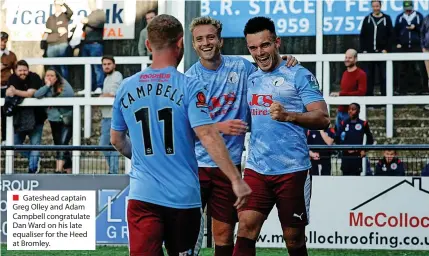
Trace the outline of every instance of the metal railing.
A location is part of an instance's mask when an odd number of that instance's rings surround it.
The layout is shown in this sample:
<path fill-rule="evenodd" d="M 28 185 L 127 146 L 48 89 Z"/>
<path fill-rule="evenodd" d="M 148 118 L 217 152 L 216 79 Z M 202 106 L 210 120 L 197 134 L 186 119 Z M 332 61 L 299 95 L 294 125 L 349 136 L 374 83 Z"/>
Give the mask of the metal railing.
<path fill-rule="evenodd" d="M 5 161 L 1 161 L 2 173 L 10 174 L 26 172 L 28 164 L 25 157 L 21 157 L 19 153 L 33 150 L 41 152 L 42 173 L 53 173 L 55 170 L 55 159 L 54 152 L 65 151 L 80 152 L 79 158 L 75 155 L 72 156 L 72 165 L 79 161 L 79 168 L 75 174 L 104 174 L 109 172 L 107 161 L 103 153 L 116 150 L 111 146 L 96 146 L 88 145 L 82 146 L 64 145 L 60 146 L 50 145 L 15 145 L 11 146 L 2 146 L 2 160 L 6 154 L 4 152 L 16 152 L 11 157 L 13 158 L 15 165 L 13 170 L 6 169 Z M 374 173 L 375 167 L 379 160 L 383 157 L 380 151 L 387 150 L 396 150 L 399 158 L 403 162 L 406 167 L 405 175 L 410 176 L 420 176 L 424 166 L 429 163 L 429 145 L 425 144 L 421 145 L 334 145 L 330 146 L 322 145 L 311 145 L 310 150 L 317 152 L 329 151 L 328 156 L 322 157 L 322 160 L 328 160 L 329 166 L 329 175 L 337 176 L 342 175 L 341 164 L 343 159 L 348 158 L 341 155 L 341 152 L 348 150 L 366 150 L 366 157 L 362 158 L 362 166 L 361 175 L 365 176 Z M 124 156 L 116 155 L 119 165 L 119 174 L 125 174 L 129 172 L 130 167 Z M 242 166 L 244 167 L 248 151 L 244 151 Z M 319 161 L 321 165 L 325 163 Z M 322 174 L 327 172 L 323 170 Z"/>

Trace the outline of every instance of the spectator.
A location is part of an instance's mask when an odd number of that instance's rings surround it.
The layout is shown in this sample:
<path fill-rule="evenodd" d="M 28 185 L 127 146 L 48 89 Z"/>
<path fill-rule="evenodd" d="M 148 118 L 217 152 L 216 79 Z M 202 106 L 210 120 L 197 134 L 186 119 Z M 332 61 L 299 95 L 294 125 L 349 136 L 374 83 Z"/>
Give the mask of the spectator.
<path fill-rule="evenodd" d="M 1 98 L 4 98 L 6 92 L 8 80 L 12 73 L 17 61 L 16 55 L 12 51 L 8 50 L 6 46 L 7 44 L 9 35 L 5 32 L 2 31 L 1 34 Z M 6 117 L 3 106 L 1 108 L 1 140 L 3 145 L 6 138 Z"/>
<path fill-rule="evenodd" d="M 364 135 L 367 135 L 367 139 L 366 144 L 370 145 L 374 143 L 373 136 L 371 132 L 367 121 L 359 120 L 360 105 L 356 103 L 350 104 L 348 109 L 349 119 L 341 122 L 341 125 L 336 134 L 336 143 L 340 145 L 362 145 L 364 141 Z M 362 159 L 365 155 L 365 151 L 353 150 L 344 150 L 342 158 L 341 169 L 344 175 L 359 175 L 362 171 Z"/>
<path fill-rule="evenodd" d="M 14 145 L 24 144 L 23 143 L 28 135 L 31 145 L 40 145 L 44 122 L 46 119 L 45 107 L 18 107 L 18 108 L 14 115 Z M 31 98 L 34 94 L 42 85 L 42 79 L 35 73 L 29 71 L 29 66 L 27 62 L 23 60 L 17 62 L 15 71 L 9 78 L 8 83 L 8 87 L 6 91 L 6 96 L 11 97 Z M 39 151 L 32 151 L 30 152 L 23 152 L 23 155 L 29 159 L 29 173 L 39 173 L 39 165 L 40 155 Z"/>
<path fill-rule="evenodd" d="M 361 51 L 364 53 L 386 53 L 391 51 L 392 42 L 394 39 L 394 32 L 391 17 L 381 12 L 382 1 L 376 0 L 372 0 L 371 4 L 373 11 L 372 13 L 365 17 L 360 34 L 360 39 Z M 386 96 L 386 65 L 384 61 L 376 61 L 374 62 L 368 62 L 367 67 L 367 89 L 366 96 L 374 96 L 374 88 L 376 76 L 376 68 L 378 71 L 378 76 L 381 80 L 380 89 L 381 95 Z"/>
<path fill-rule="evenodd" d="M 104 82 L 103 92 L 99 97 L 110 97 L 114 98 L 119 87 L 123 79 L 123 77 L 121 73 L 115 70 L 116 67 L 114 58 L 110 56 L 104 56 L 102 59 L 103 70 L 106 75 Z M 103 118 L 101 124 L 101 135 L 99 143 L 102 146 L 111 145 L 110 140 L 110 131 L 112 115 L 112 107 L 102 107 L 101 110 Z M 119 167 L 119 154 L 116 150 L 114 151 L 105 151 L 103 152 L 106 158 L 109 168 L 109 174 L 117 174 Z"/>
<path fill-rule="evenodd" d="M 424 19 L 422 23 L 421 30 L 421 36 L 420 34 L 421 42 L 421 47 L 424 53 L 425 52 L 429 52 L 429 13 Z M 425 63 L 426 71 L 428 78 L 427 84 L 422 85 L 429 88 L 429 60 L 426 60 Z"/>
<path fill-rule="evenodd" d="M 321 168 L 320 175 L 331 175 L 331 152 L 327 150 L 313 151 L 310 150 L 310 155 L 312 167 L 311 170 L 311 175 L 319 175 L 319 165 Z M 307 141 L 308 145 L 332 145 L 334 141 L 335 136 L 335 132 L 333 128 L 329 128 L 325 130 L 309 130 L 307 133 Z"/>
<path fill-rule="evenodd" d="M 366 74 L 363 70 L 356 66 L 357 60 L 357 51 L 353 49 L 348 49 L 345 54 L 345 65 L 347 69 L 343 74 L 341 81 L 339 93 L 335 92 L 331 93 L 331 96 L 365 96 L 367 88 L 367 78 Z M 336 120 L 335 128 L 337 131 L 340 126 L 341 122 L 346 120 L 349 118 L 348 111 L 348 106 L 346 105 L 344 106 L 339 106 L 337 115 Z"/>
<path fill-rule="evenodd" d="M 71 18 L 73 14 L 73 12 L 63 0 L 55 0 L 55 13 L 49 17 L 46 23 L 46 28 L 45 32 L 47 35 L 46 42 L 47 40 L 47 57 L 66 57 L 68 48 L 68 25 Z M 58 67 L 55 66 L 56 70 L 60 71 L 63 77 L 67 79 L 68 77 L 68 69 L 66 65 L 61 65 Z"/>
<path fill-rule="evenodd" d="M 146 47 L 147 31 L 147 25 L 149 25 L 152 20 L 157 16 L 157 11 L 155 10 L 150 10 L 145 14 L 145 18 L 147 23 L 146 27 L 142 30 L 141 29 L 138 45 L 138 51 L 140 56 L 147 56 L 150 54 L 147 49 Z"/>
<path fill-rule="evenodd" d="M 429 177 L 429 162 L 423 169 L 421 173 L 421 176 L 424 176 Z"/>
<path fill-rule="evenodd" d="M 88 0 L 90 10 L 92 11 L 88 17 L 81 20 L 84 25 L 83 29 L 85 34 L 85 38 L 83 42 L 82 56 L 87 57 L 99 57 L 103 56 L 104 47 L 103 46 L 103 39 L 104 25 L 106 21 L 106 15 L 103 9 L 97 9 L 96 5 L 95 0 Z M 101 94 L 103 86 L 104 74 L 101 65 L 92 65 L 92 90 L 94 94 Z M 81 94 L 85 91 L 81 91 L 80 94 Z"/>
<path fill-rule="evenodd" d="M 413 9 L 413 1 L 403 1 L 404 12 L 398 15 L 395 23 L 396 43 L 397 43 L 396 47 L 398 52 L 421 52 L 421 43 L 420 32 L 423 21 L 423 15 Z M 397 84 L 396 94 L 401 94 L 405 93 L 410 94 L 418 94 L 423 92 L 423 84 L 428 83 L 425 78 L 423 63 L 421 62 L 399 62 L 399 72 L 394 72 L 399 75 L 399 87 Z"/>
<path fill-rule="evenodd" d="M 53 140 L 55 145 L 68 145 L 72 137 L 72 129 L 73 107 L 49 107 L 47 110 L 47 115 L 51 128 Z M 50 68 L 46 72 L 44 82 L 45 80 L 45 85 L 39 89 L 34 93 L 34 97 L 38 98 L 49 97 L 73 97 L 74 93 L 70 84 L 64 79 L 61 76 L 55 69 Z M 56 168 L 55 173 L 71 173 L 71 164 L 72 164 L 70 152 L 57 151 L 56 156 Z"/>
<path fill-rule="evenodd" d="M 405 168 L 403 162 L 397 157 L 396 152 L 395 150 L 385 150 L 384 152 L 384 156 L 377 164 L 374 176 L 405 176 Z"/>

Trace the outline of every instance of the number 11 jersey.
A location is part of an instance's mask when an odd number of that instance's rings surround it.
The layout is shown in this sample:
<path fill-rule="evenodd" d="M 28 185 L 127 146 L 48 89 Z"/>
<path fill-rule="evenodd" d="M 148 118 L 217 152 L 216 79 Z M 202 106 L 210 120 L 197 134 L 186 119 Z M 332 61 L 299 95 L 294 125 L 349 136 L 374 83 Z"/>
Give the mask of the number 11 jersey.
<path fill-rule="evenodd" d="M 198 175 L 198 167 L 195 152 L 195 135 L 193 128 L 199 126 L 213 123 L 209 115 L 206 100 L 207 87 L 195 79 L 186 76 L 178 71 L 173 66 L 161 69 L 148 68 L 124 80 L 115 96 L 111 129 L 118 131 L 128 131 L 132 147 L 132 164 L 130 172 L 130 187 L 129 198 L 168 207 L 182 209 L 201 207 L 200 190 Z"/>

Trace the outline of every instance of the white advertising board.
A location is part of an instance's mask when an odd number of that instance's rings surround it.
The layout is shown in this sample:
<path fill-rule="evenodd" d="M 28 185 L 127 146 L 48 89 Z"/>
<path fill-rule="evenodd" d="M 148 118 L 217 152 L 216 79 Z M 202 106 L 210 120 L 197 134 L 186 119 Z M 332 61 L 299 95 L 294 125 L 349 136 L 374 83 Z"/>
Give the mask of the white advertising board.
<path fill-rule="evenodd" d="M 429 250 L 429 178 L 395 177 L 324 177 L 318 176 L 313 178 L 313 184 L 310 214 L 310 224 L 306 229 L 307 248 L 358 249 L 378 249 Z M 276 207 L 270 214 L 262 229 L 256 247 L 285 247 Z"/>
<path fill-rule="evenodd" d="M 41 41 L 45 28 L 45 24 L 50 15 L 55 12 L 55 8 L 53 4 L 54 0 L 6 0 L 2 2 L 2 9 L 6 11 L 6 26 L 10 33 L 10 40 L 15 41 Z M 136 0 L 106 0 L 102 1 L 98 0 L 97 7 L 104 9 L 106 15 L 106 19 L 104 31 L 104 39 L 134 39 L 135 20 L 136 12 Z M 91 12 L 89 8 L 87 0 L 67 0 L 66 3 L 73 12 L 73 16 L 69 25 L 69 29 L 75 25 L 80 26 L 82 17 L 87 17 Z"/>

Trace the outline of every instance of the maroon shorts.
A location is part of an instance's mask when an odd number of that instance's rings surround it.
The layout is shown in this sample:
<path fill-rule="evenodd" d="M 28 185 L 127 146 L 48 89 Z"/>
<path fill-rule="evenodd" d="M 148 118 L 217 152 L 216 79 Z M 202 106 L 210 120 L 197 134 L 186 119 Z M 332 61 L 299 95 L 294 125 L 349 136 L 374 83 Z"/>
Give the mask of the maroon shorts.
<path fill-rule="evenodd" d="M 203 209 L 207 204 L 207 212 L 215 219 L 222 222 L 234 225 L 238 221 L 237 212 L 234 204 L 237 198 L 234 194 L 230 180 L 226 176 L 218 167 L 199 167 L 199 178 L 201 190 L 201 197 Z M 241 166 L 237 166 L 237 170 L 241 170 Z"/>
<path fill-rule="evenodd" d="M 247 210 L 251 210 L 256 211 L 268 216 L 274 205 L 277 206 L 279 218 L 282 228 L 291 227 L 299 227 L 306 226 L 309 221 L 309 210 L 311 194 L 311 177 L 308 171 L 302 171 L 280 175 L 263 175 L 246 168 L 244 171 L 244 179 L 252 190 L 251 194 L 246 205 L 238 210 L 239 212 Z"/>
<path fill-rule="evenodd" d="M 193 249 L 197 241 L 200 228 L 201 208 L 181 209 L 175 209 L 136 200 L 129 200 L 127 212 L 130 256 L 158 256 L 163 255 L 163 251 L 162 246 L 164 241 L 168 255 L 193 255 Z"/>

